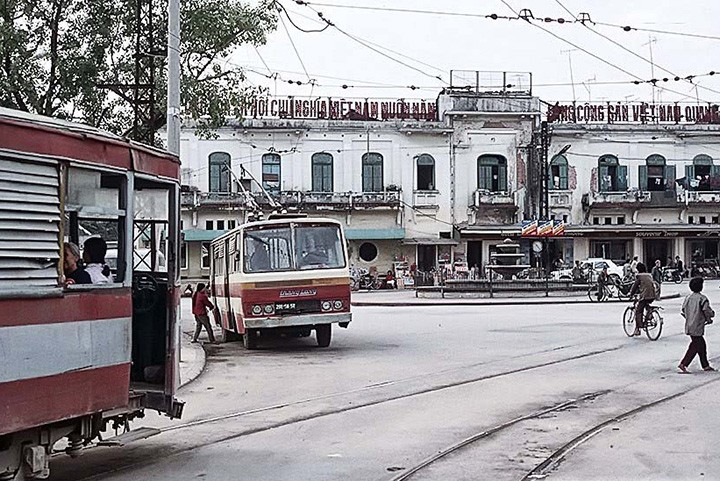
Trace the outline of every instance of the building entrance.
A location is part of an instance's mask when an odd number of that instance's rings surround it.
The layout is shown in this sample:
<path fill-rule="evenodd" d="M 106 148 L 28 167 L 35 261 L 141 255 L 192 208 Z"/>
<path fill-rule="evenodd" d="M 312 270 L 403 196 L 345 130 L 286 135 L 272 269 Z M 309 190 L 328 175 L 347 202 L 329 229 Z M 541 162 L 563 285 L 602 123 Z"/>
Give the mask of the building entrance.
<path fill-rule="evenodd" d="M 436 268 L 437 258 L 437 246 L 433 245 L 427 245 L 419 244 L 417 247 L 417 267 L 419 271 L 425 272 L 429 272 Z"/>
<path fill-rule="evenodd" d="M 659 259 L 664 267 L 667 263 L 667 258 L 672 256 L 671 240 L 667 239 L 646 239 L 644 242 L 644 262 L 649 272 L 654 265 L 655 261 Z"/>
<path fill-rule="evenodd" d="M 482 268 L 482 241 L 468 241 L 467 256 L 468 268 L 477 267 Z"/>

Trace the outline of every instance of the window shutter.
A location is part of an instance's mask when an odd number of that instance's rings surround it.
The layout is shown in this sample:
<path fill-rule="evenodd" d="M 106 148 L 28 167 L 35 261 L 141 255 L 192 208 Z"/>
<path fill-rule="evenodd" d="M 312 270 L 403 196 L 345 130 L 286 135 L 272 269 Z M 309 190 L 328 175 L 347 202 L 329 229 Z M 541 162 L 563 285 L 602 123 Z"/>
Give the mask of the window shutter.
<path fill-rule="evenodd" d="M 483 190 L 491 190 L 491 184 L 490 180 L 492 175 L 492 169 L 490 166 L 478 165 L 478 189 Z"/>
<path fill-rule="evenodd" d="M 600 165 L 598 173 L 599 189 L 600 192 L 607 192 L 612 190 L 612 184 L 606 180 L 609 175 L 609 167 L 605 165 Z"/>
<path fill-rule="evenodd" d="M 507 165 L 502 164 L 498 166 L 498 191 L 505 192 L 509 191 L 507 183 Z"/>
<path fill-rule="evenodd" d="M 59 200 L 59 173 L 57 164 L 43 164 L 4 159 L 0 159 L 0 289 L 24 288 L 30 286 L 37 287 L 58 285 L 58 264 L 60 257 L 59 227 L 61 218 Z"/>
<path fill-rule="evenodd" d="M 627 166 L 623 165 L 617 166 L 617 190 L 621 192 L 627 191 L 628 187 L 628 175 Z"/>
<path fill-rule="evenodd" d="M 639 186 L 638 184 L 639 189 L 645 191 L 649 190 L 648 187 L 648 174 L 647 167 L 646 165 L 642 165 L 640 166 L 639 167 Z"/>
<path fill-rule="evenodd" d="M 665 170 L 666 178 L 665 190 L 669 190 L 673 191 L 676 190 L 676 183 L 675 185 L 676 177 L 676 165 L 668 165 Z"/>
<path fill-rule="evenodd" d="M 567 190 L 568 188 L 568 165 L 565 163 L 563 163 L 559 165 L 560 180 L 560 186 L 559 186 L 561 190 Z"/>
<path fill-rule="evenodd" d="M 695 177 L 694 170 L 694 165 L 686 165 L 685 168 L 685 176 L 687 180 L 685 185 L 689 185 L 689 181 Z"/>

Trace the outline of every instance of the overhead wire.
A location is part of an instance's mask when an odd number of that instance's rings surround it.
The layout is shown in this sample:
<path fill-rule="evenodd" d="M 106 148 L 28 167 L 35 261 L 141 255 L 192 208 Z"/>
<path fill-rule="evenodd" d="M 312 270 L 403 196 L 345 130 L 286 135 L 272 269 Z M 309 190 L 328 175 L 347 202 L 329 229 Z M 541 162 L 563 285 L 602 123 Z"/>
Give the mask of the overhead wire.
<path fill-rule="evenodd" d="M 312 84 L 313 82 L 302 59 L 289 31 L 282 16 L 281 15 L 280 19 L 286 33 L 294 51 L 303 70 L 308 80 L 308 83 Z"/>
<path fill-rule="evenodd" d="M 720 91 L 694 83 L 692 80 L 693 76 L 683 77 L 647 58 L 628 48 L 621 43 L 592 28 L 584 21 L 579 22 L 587 29 L 596 35 L 608 41 L 637 58 L 673 76 L 677 82 L 679 80 L 685 81 L 699 88 L 715 93 L 720 94 Z M 563 4 L 561 0 L 555 0 L 562 8 L 577 20 L 579 18 Z M 656 84 L 661 79 L 651 79 L 650 83 Z M 664 81 L 669 81 L 665 77 Z"/>
<path fill-rule="evenodd" d="M 603 63 L 639 81 L 644 82 L 642 78 L 622 67 L 604 58 L 561 36 L 560 36 L 536 23 L 526 19 L 527 23 L 541 30 L 555 38 L 577 49 Z M 681 96 L 686 96 L 686 93 L 677 91 L 660 85 L 658 88 L 674 93 Z M 504 5 L 520 17 L 520 13 L 515 10 L 506 0 L 500 0 Z"/>

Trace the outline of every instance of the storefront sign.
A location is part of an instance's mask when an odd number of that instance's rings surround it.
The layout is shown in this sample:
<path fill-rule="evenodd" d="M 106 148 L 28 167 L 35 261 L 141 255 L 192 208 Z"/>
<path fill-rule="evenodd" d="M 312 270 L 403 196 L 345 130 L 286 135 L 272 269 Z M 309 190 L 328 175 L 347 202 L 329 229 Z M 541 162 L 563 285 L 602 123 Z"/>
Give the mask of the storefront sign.
<path fill-rule="evenodd" d="M 667 231 L 650 231 L 648 232 L 636 232 L 636 237 L 650 238 L 667 237 L 677 237 L 679 232 Z"/>
<path fill-rule="evenodd" d="M 244 105 L 243 114 L 245 118 L 271 119 L 300 119 L 355 120 L 378 120 L 409 119 L 433 121 L 437 120 L 437 109 L 435 101 L 419 100 L 388 100 L 325 98 L 305 98 L 288 96 L 290 97 L 259 97 Z"/>
<path fill-rule="evenodd" d="M 557 103 L 548 107 L 547 114 L 547 122 L 566 123 L 591 123 L 598 124 L 627 123 L 720 124 L 720 110 L 717 104 L 696 105 L 675 103 L 669 104 L 656 104 L 642 103 L 632 104 L 617 102 L 607 102 L 605 103 L 579 103 L 563 104 Z"/>

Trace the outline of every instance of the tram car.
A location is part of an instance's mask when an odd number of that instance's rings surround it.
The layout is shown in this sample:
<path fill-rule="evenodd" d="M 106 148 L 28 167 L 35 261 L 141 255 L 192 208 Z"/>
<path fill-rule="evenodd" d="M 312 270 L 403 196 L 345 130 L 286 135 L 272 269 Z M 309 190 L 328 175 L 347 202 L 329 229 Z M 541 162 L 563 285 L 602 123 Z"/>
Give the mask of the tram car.
<path fill-rule="evenodd" d="M 342 225 L 333 219 L 305 217 L 301 215 L 271 215 L 267 220 L 246 223 L 214 240 L 211 245 L 211 265 L 210 288 L 217 321 L 222 330 L 224 340 L 242 340 L 247 349 L 256 349 L 259 341 L 279 335 L 308 336 L 315 330 L 317 344 L 321 347 L 330 346 L 333 323 L 345 328 L 351 323 L 350 300 L 350 284 L 347 247 Z"/>
<path fill-rule="evenodd" d="M 58 441 L 67 454 L 74 455 L 107 428 L 125 428 L 148 408 L 180 418 L 183 404 L 174 397 L 179 383 L 179 269 L 179 160 L 174 155 L 83 125 L 0 108 L 0 479 L 7 480 L 48 477 L 50 454 Z M 115 257 L 112 267 L 104 260 L 112 250 Z M 165 258 L 165 266 L 158 266 L 157 258 Z"/>

